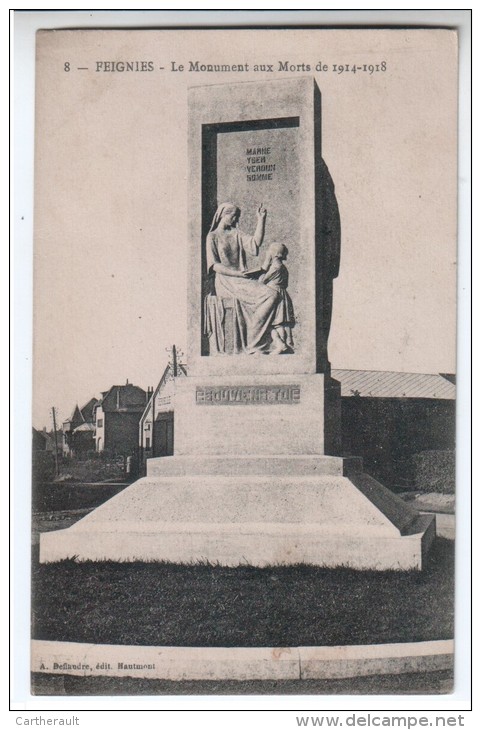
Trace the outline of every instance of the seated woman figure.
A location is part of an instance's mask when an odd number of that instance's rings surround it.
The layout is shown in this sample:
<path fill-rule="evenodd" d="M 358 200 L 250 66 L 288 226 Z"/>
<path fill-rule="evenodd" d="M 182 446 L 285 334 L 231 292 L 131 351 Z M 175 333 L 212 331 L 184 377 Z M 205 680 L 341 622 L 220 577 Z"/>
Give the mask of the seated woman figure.
<path fill-rule="evenodd" d="M 253 236 L 244 233 L 238 226 L 241 209 L 231 203 L 224 203 L 218 207 L 206 240 L 207 269 L 209 274 L 215 274 L 215 292 L 219 303 L 224 297 L 233 300 L 234 315 L 233 354 L 245 353 L 249 354 L 262 353 L 267 354 L 271 339 L 272 324 L 277 311 L 279 293 L 262 282 L 254 279 L 247 269 L 246 252 L 256 257 L 263 242 L 267 211 L 261 204 L 257 211 L 257 226 Z M 222 312 L 213 319 L 210 335 L 215 335 L 217 341 L 223 342 L 223 332 L 212 332 L 212 330 L 222 327 Z"/>

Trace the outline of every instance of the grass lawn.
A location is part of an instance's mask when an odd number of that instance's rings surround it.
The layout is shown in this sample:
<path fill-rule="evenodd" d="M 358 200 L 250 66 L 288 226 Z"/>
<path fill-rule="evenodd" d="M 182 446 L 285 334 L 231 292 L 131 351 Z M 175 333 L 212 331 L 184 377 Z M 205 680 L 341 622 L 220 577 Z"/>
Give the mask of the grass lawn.
<path fill-rule="evenodd" d="M 360 644 L 448 639 L 453 637 L 454 581 L 454 546 L 452 542 L 438 538 L 430 554 L 427 567 L 423 572 L 396 572 L 356 571 L 349 569 L 324 569 L 305 565 L 286 567 L 259 568 L 247 567 L 229 568 L 207 565 L 176 565 L 159 563 L 63 562 L 41 566 L 34 559 L 32 570 L 33 639 L 117 644 L 185 646 L 298 646 Z"/>
<path fill-rule="evenodd" d="M 32 513 L 41 513 L 74 510 L 91 510 L 108 500 L 127 487 L 129 483 L 101 483 L 94 485 L 79 483 L 44 482 L 33 486 L 32 495 Z"/>

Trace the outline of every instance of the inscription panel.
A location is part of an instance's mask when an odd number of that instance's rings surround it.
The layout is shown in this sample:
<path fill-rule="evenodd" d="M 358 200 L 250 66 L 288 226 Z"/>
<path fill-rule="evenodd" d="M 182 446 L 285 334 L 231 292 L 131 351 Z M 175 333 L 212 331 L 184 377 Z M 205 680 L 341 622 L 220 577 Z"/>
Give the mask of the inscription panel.
<path fill-rule="evenodd" d="M 197 405 L 291 405 L 300 403 L 300 385 L 270 385 L 262 386 L 256 385 L 254 386 L 239 386 L 235 387 L 223 386 L 196 386 L 195 399 Z"/>
<path fill-rule="evenodd" d="M 246 147 L 246 169 L 247 173 L 246 180 L 250 182 L 266 180 L 272 180 L 276 169 L 276 163 L 271 162 L 272 148 L 270 147 Z"/>
<path fill-rule="evenodd" d="M 269 243 L 274 241 L 286 244 L 290 253 L 287 265 L 290 273 L 289 288 L 293 297 L 297 297 L 299 285 L 302 278 L 299 250 L 302 243 L 299 239 L 300 224 L 299 199 L 301 181 L 299 175 L 299 126 L 283 127 L 260 130 L 249 130 L 247 123 L 244 131 L 220 131 L 217 135 L 217 148 L 216 165 L 213 175 L 217 181 L 216 202 L 231 201 L 241 208 L 240 228 L 251 235 L 256 227 L 256 211 L 261 203 L 267 208 L 267 217 L 264 243 L 260 251 L 260 261 L 248 255 L 247 267 L 254 267 L 264 260 Z M 206 219 L 211 222 L 216 206 L 212 206 Z"/>

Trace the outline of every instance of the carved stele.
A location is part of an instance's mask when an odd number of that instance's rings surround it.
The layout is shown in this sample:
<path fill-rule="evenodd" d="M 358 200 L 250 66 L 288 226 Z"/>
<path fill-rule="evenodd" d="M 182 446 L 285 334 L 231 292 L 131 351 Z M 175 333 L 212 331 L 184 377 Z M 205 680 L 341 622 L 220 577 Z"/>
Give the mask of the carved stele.
<path fill-rule="evenodd" d="M 312 77 L 265 82 L 245 83 L 192 88 L 189 94 L 189 228 L 190 264 L 188 306 L 188 352 L 189 372 L 193 375 L 218 375 L 228 371 L 231 375 L 257 373 L 330 373 L 327 348 L 332 306 L 332 283 L 339 270 L 340 242 L 339 214 L 331 177 L 321 155 L 321 99 L 319 90 Z M 262 265 L 270 244 L 277 242 L 289 248 L 289 293 L 295 305 L 295 352 L 289 357 L 267 357 L 253 365 L 249 355 L 239 355 L 227 365 L 222 359 L 209 357 L 214 349 L 206 332 L 206 297 L 212 294 L 212 274 L 209 270 L 209 233 L 220 205 L 228 200 L 242 212 L 237 228 L 252 235 L 257 229 L 256 211 L 261 203 L 268 211 L 260 254 L 257 259 L 247 254 L 247 269 Z M 224 297 L 227 354 L 232 351 L 232 321 L 235 316 L 235 297 Z"/>

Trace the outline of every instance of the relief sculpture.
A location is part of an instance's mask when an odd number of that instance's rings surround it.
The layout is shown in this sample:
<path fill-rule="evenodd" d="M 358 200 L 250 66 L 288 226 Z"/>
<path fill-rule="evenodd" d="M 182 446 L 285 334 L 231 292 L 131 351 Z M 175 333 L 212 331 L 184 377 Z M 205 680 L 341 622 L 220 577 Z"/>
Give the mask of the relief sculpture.
<path fill-rule="evenodd" d="M 294 312 L 292 302 L 287 292 L 288 274 L 284 261 L 287 257 L 288 250 L 285 245 L 277 243 L 270 245 L 263 266 L 252 269 L 247 268 L 246 253 L 257 258 L 264 239 L 267 211 L 261 203 L 257 211 L 257 226 L 252 236 L 239 229 L 240 208 L 233 203 L 223 203 L 216 210 L 206 241 L 207 274 L 213 278 L 213 293 L 207 295 L 204 302 L 204 332 L 209 342 L 209 355 L 231 354 L 289 354 L 294 352 L 291 329 L 294 324 Z M 229 347 L 226 340 L 226 331 L 228 318 L 230 322 L 231 340 Z"/>

